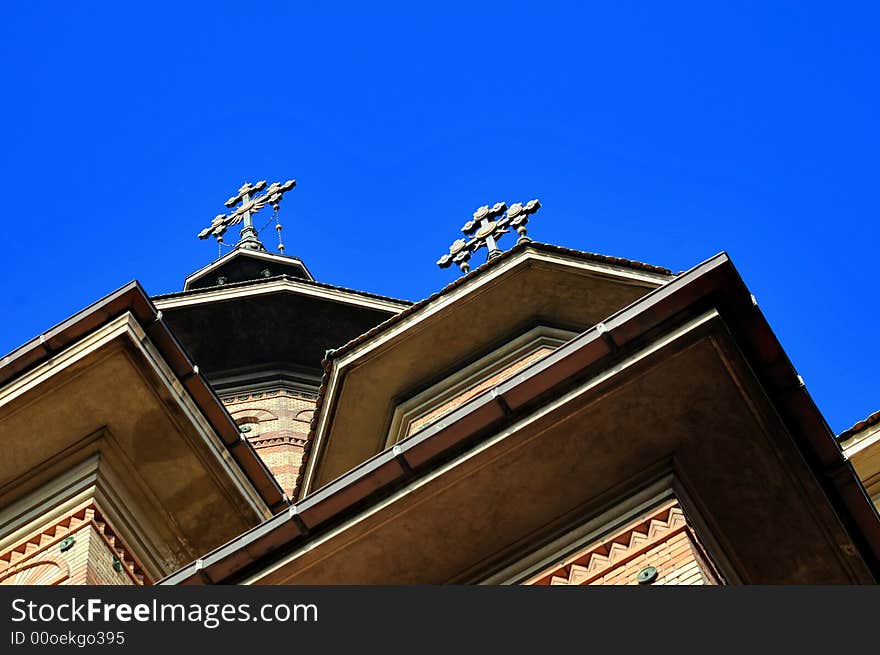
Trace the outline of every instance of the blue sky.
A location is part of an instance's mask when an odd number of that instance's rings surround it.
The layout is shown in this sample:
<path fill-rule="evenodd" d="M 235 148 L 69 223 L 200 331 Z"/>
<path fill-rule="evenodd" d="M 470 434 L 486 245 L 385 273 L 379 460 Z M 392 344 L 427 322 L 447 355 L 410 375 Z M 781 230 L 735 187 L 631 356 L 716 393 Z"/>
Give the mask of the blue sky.
<path fill-rule="evenodd" d="M 301 256 L 319 280 L 416 300 L 429 295 L 456 275 L 434 265 L 476 206 L 541 198 L 544 207 L 530 225 L 534 239 L 685 270 L 723 249 L 729 252 L 831 425 L 837 432 L 880 407 L 877 281 L 879 92 L 878 3 L 742 2 L 476 3 L 349 5 L 342 3 L 107 3 L 101 10 L 41 1 L 6 6 L 0 36 L 4 82 L 0 118 L 5 127 L 0 167 L 6 190 L 4 275 L 0 276 L 0 352 L 6 352 L 135 277 L 152 295 L 181 289 L 184 276 L 215 258 L 215 245 L 194 238 L 244 180 L 297 178 L 298 185 L 281 206 L 288 254 Z"/>

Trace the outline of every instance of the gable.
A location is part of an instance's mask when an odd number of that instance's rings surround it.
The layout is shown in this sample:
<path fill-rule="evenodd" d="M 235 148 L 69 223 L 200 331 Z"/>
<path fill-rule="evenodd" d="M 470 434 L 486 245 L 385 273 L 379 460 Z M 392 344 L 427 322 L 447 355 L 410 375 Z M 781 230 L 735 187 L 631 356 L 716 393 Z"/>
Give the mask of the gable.
<path fill-rule="evenodd" d="M 672 277 L 652 272 L 628 270 L 567 255 L 526 248 L 501 264 L 481 272 L 447 295 L 426 304 L 385 331 L 338 356 L 334 355 L 314 435 L 310 443 L 312 450 L 306 470 L 304 493 L 318 488 L 385 448 L 398 404 L 457 373 L 540 325 L 577 334 L 645 295 Z"/>
<path fill-rule="evenodd" d="M 386 443 L 387 447 L 441 420 L 455 409 L 495 386 L 511 378 L 524 368 L 538 361 L 575 336 L 575 332 L 544 326 L 537 326 L 452 374 L 411 397 L 396 405 Z"/>

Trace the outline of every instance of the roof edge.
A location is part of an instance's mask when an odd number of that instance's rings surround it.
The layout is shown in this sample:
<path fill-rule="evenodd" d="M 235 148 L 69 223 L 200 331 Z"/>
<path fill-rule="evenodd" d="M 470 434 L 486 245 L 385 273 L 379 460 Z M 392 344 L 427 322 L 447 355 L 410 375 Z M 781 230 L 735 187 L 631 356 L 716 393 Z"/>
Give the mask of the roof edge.
<path fill-rule="evenodd" d="M 286 506 L 289 502 L 274 477 L 248 441 L 243 439 L 237 426 L 218 397 L 171 330 L 138 281 L 134 280 L 107 295 L 9 353 L 0 362 L 0 385 L 3 385 L 45 361 L 92 331 L 127 312 L 131 313 L 165 359 L 173 373 L 191 397 L 270 510 L 274 512 Z"/>
<path fill-rule="evenodd" d="M 246 288 L 252 286 L 256 287 L 268 282 L 277 281 L 289 281 L 319 288 L 399 305 L 404 309 L 412 305 L 412 301 L 400 299 L 364 291 L 357 290 L 306 279 L 286 274 L 281 274 L 257 280 L 248 280 L 202 288 L 162 294 L 151 296 L 152 301 L 161 301 L 189 297 L 195 297 L 202 294 L 224 290 Z"/>
<path fill-rule="evenodd" d="M 880 423 L 880 409 L 859 421 L 849 428 L 837 435 L 837 440 L 841 442 L 846 440 L 858 433 L 866 429 L 874 426 Z"/>

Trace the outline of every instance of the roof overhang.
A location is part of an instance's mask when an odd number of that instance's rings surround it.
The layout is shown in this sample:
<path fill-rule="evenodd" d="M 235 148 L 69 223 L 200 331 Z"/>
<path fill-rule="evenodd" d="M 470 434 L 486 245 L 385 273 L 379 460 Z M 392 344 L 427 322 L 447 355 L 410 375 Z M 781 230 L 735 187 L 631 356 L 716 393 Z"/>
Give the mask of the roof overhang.
<path fill-rule="evenodd" d="M 152 299 L 188 352 L 213 384 L 246 370 L 249 375 L 265 370 L 291 371 L 301 375 L 305 383 L 317 386 L 321 372 L 320 364 L 327 350 L 340 345 L 407 308 L 411 303 L 362 292 L 358 292 L 312 281 L 282 276 L 278 278 L 159 296 Z"/>
<path fill-rule="evenodd" d="M 371 458 L 277 516 L 166 579 L 163 584 L 198 584 L 237 581 L 249 583 L 423 583 L 476 581 L 485 578 L 580 521 L 600 513 L 614 497 L 648 472 L 668 468 L 684 483 L 738 579 L 744 582 L 876 582 L 880 575 L 880 521 L 863 488 L 781 346 L 727 256 L 716 256 L 592 327 L 544 359 L 463 406 L 446 418 Z"/>
<path fill-rule="evenodd" d="M 880 412 L 876 412 L 837 436 L 845 456 L 852 464 L 859 475 L 869 495 L 876 504 L 880 507 Z"/>
<path fill-rule="evenodd" d="M 216 303 L 283 292 L 325 300 L 334 303 L 395 314 L 410 306 L 412 302 L 342 288 L 309 280 L 302 280 L 286 276 L 278 276 L 270 280 L 227 285 L 171 294 L 165 294 L 153 297 L 154 304 L 160 309 L 172 309 L 209 303 Z"/>
<path fill-rule="evenodd" d="M 185 450 L 200 460 L 190 462 L 215 488 L 246 522 L 259 520 L 266 511 L 275 512 L 288 502 L 267 468 L 240 432 L 222 404 L 137 282 L 131 282 L 10 353 L 0 361 L 0 422 L 7 439 L 21 440 L 0 465 L 0 480 L 7 481 L 99 429 L 109 430 L 120 443 L 130 437 L 134 464 L 148 466 L 159 478 L 153 481 L 159 492 L 173 489 L 176 483 L 161 484 L 160 478 L 177 474 L 171 455 L 158 455 L 180 445 L 175 439 L 186 439 Z"/>

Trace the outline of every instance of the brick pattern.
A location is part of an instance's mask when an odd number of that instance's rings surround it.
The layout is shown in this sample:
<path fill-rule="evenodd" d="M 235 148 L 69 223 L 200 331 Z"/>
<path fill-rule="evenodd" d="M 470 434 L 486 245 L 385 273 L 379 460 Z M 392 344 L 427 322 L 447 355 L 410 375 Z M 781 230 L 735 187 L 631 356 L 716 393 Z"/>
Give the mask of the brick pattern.
<path fill-rule="evenodd" d="M 411 422 L 406 432 L 406 436 L 413 434 L 422 428 L 430 424 L 486 391 L 507 380 L 523 369 L 554 351 L 554 347 L 544 346 L 514 362 L 495 374 L 483 380 L 422 416 Z"/>
<path fill-rule="evenodd" d="M 639 572 L 650 566 L 657 568 L 657 577 L 653 585 L 695 585 L 720 584 L 720 579 L 677 502 L 672 502 L 665 505 L 613 535 L 582 550 L 562 563 L 543 572 L 525 583 L 537 585 L 637 585 Z"/>
<path fill-rule="evenodd" d="M 68 515 L 38 529 L 0 555 L 0 584 L 57 584 L 74 585 L 91 584 L 144 585 L 152 582 L 129 550 L 103 515 L 93 499 L 77 508 Z M 74 539 L 73 545 L 62 552 L 61 544 L 68 536 Z"/>
<path fill-rule="evenodd" d="M 224 397 L 223 402 L 232 416 L 240 426 L 247 426 L 251 429 L 244 434 L 272 473 L 285 493 L 292 494 L 301 471 L 304 449 L 315 407 L 316 393 L 283 388 Z"/>

